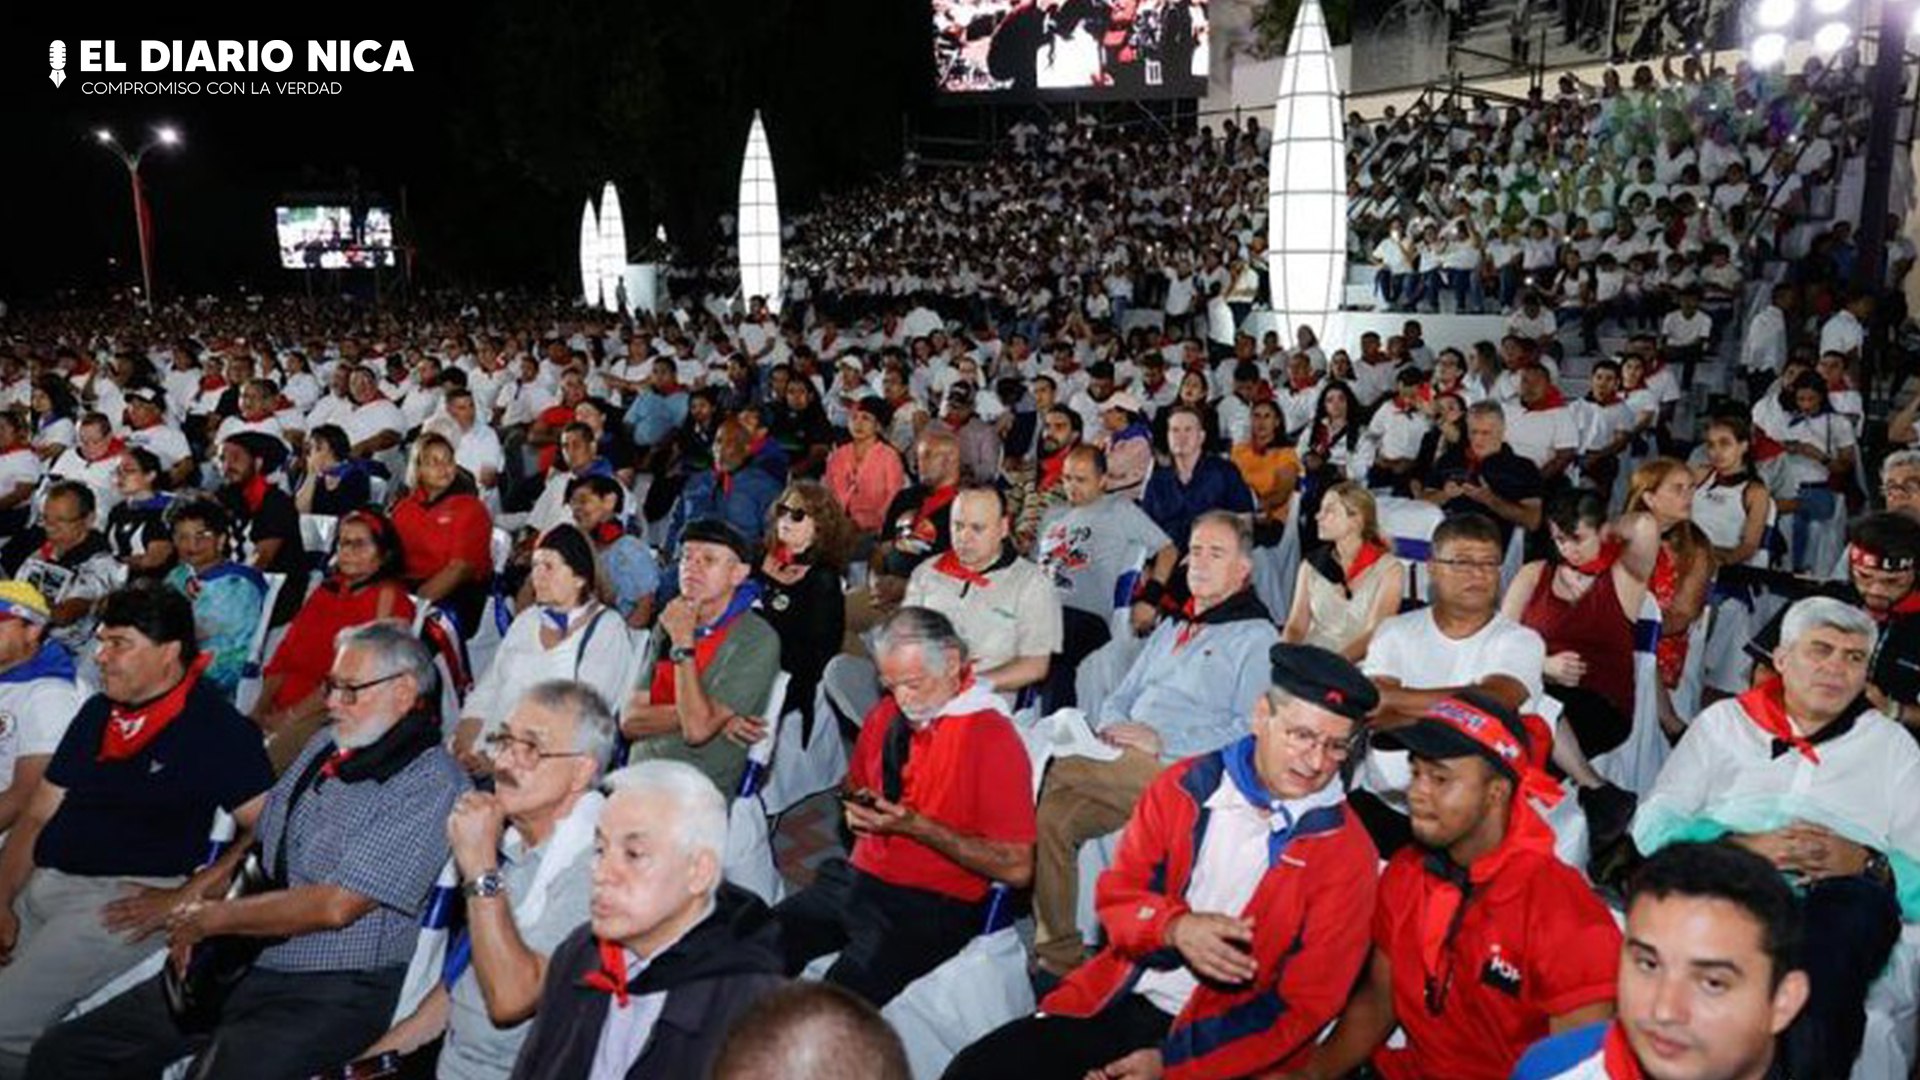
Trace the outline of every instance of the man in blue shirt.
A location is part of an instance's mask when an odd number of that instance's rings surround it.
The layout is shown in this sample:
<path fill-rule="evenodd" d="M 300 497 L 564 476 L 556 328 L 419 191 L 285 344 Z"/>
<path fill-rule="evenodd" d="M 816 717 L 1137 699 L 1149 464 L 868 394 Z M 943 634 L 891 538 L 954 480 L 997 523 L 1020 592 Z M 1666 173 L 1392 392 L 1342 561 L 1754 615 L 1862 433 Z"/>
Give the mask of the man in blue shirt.
<path fill-rule="evenodd" d="M 686 389 L 678 383 L 677 364 L 672 357 L 659 357 L 653 361 L 650 381 L 636 395 L 624 418 L 635 445 L 644 453 L 649 453 L 670 439 L 684 421 L 688 411 L 689 398 Z"/>
<path fill-rule="evenodd" d="M 197 1055 L 190 1073 L 202 1080 L 260 1080 L 307 1077 L 376 1040 L 388 1028 L 436 877 L 448 856 L 446 817 L 468 783 L 461 768 L 440 744 L 437 681 L 428 651 L 403 624 L 376 622 L 341 633 L 326 691 L 331 724 L 316 734 L 263 801 L 241 809 L 235 819 L 260 835 L 262 865 L 287 887 L 237 899 L 206 899 L 203 892 L 171 909 L 165 919 L 171 950 L 190 950 L 211 937 L 262 937 L 271 941 L 220 1008 L 211 1030 L 188 1030 L 171 1014 L 159 975 L 46 1034 L 34 1048 L 27 1076 L 66 1079 L 155 1074 L 184 1055 Z"/>
<path fill-rule="evenodd" d="M 1212 509 L 1251 515 L 1255 508 L 1251 493 L 1237 468 L 1222 457 L 1204 454 L 1204 429 L 1199 413 L 1190 406 L 1177 405 L 1169 409 L 1168 440 L 1172 464 L 1154 470 L 1141 497 L 1141 506 L 1184 554 L 1187 550 L 1190 530 L 1196 518 Z"/>

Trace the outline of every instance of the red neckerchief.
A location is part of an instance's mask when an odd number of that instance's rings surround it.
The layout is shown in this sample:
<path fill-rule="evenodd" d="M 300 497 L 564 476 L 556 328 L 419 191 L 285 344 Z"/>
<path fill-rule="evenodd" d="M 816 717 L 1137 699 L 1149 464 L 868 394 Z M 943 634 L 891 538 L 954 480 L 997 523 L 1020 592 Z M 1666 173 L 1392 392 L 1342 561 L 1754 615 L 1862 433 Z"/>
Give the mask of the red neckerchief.
<path fill-rule="evenodd" d="M 1196 610 L 1196 604 L 1193 598 L 1188 598 L 1178 613 L 1182 623 L 1175 640 L 1174 651 L 1177 652 L 1189 643 L 1197 634 L 1201 627 Z"/>
<path fill-rule="evenodd" d="M 120 456 L 124 453 L 126 448 L 123 440 L 117 437 L 113 437 L 99 457 L 91 458 L 86 458 L 83 452 L 82 458 L 91 463 L 96 463 Z"/>
<path fill-rule="evenodd" d="M 723 495 L 730 495 L 733 487 L 733 475 L 717 462 L 713 467 L 715 481 Z"/>
<path fill-rule="evenodd" d="M 1319 382 L 1319 377 L 1312 372 L 1305 378 L 1290 378 L 1289 383 L 1290 388 L 1297 393 L 1311 389 Z"/>
<path fill-rule="evenodd" d="M 1157 380 L 1143 376 L 1142 381 L 1142 386 L 1146 393 L 1146 396 L 1152 396 L 1158 393 L 1168 383 L 1163 376 Z"/>
<path fill-rule="evenodd" d="M 1417 395 L 1416 400 L 1404 403 L 1396 396 L 1392 402 L 1395 410 L 1404 416 L 1411 416 L 1420 410 Z"/>
<path fill-rule="evenodd" d="M 913 400 L 911 391 L 901 393 L 899 397 L 886 399 L 890 408 L 897 412 L 901 408 Z"/>
<path fill-rule="evenodd" d="M 937 530 L 932 524 L 932 518 L 955 499 L 959 490 L 958 484 L 938 487 L 928 494 L 914 514 L 909 531 L 909 536 L 929 542 L 937 538 Z"/>
<path fill-rule="evenodd" d="M 934 564 L 933 568 L 937 572 L 960 581 L 966 585 L 981 588 L 990 588 L 992 584 L 991 579 L 985 573 L 966 567 L 954 550 L 947 550 Z"/>
<path fill-rule="evenodd" d="M 1443 877 L 1432 869 L 1434 860 L 1446 860 L 1444 853 L 1430 853 L 1420 878 L 1421 892 L 1419 903 L 1420 954 L 1427 982 L 1429 1011 L 1437 1014 L 1443 1011 L 1446 992 L 1453 973 L 1445 955 L 1462 920 L 1468 898 L 1459 881 Z M 1467 889 L 1477 895 L 1518 856 L 1529 852 L 1550 857 L 1554 850 L 1554 835 L 1525 796 L 1517 792 L 1511 806 L 1506 833 L 1498 847 L 1466 868 L 1463 875 Z"/>
<path fill-rule="evenodd" d="M 581 979 L 581 985 L 586 988 L 606 993 L 612 996 L 615 1007 L 625 1009 L 629 1002 L 626 951 L 623 945 L 602 939 L 595 939 L 600 962 L 600 968 L 589 973 Z"/>
<path fill-rule="evenodd" d="M 1644 1080 L 1644 1074 L 1627 1038 L 1624 1027 L 1620 1021 L 1616 1020 L 1609 1024 L 1602 1044 L 1601 1063 L 1607 1080 Z"/>
<path fill-rule="evenodd" d="M 697 674 L 704 674 L 728 636 L 735 622 L 748 608 L 742 607 L 730 615 L 723 615 L 721 621 L 696 631 L 694 650 L 694 666 Z M 669 657 L 656 661 L 649 689 L 649 703 L 653 705 L 677 705 L 677 693 L 673 662 Z"/>
<path fill-rule="evenodd" d="M 768 433 L 763 431 L 751 440 L 747 449 L 749 459 L 758 454 L 760 450 L 764 448 L 770 437 Z"/>
<path fill-rule="evenodd" d="M 201 653 L 189 666 L 181 681 L 161 696 L 139 707 L 112 705 L 103 733 L 97 760 L 103 762 L 123 761 L 135 757 L 154 741 L 183 711 L 188 695 L 212 660 L 212 653 Z"/>
<path fill-rule="evenodd" d="M 1781 677 L 1775 676 L 1739 695 L 1737 701 L 1750 719 L 1768 736 L 1786 744 L 1817 766 L 1820 761 L 1819 755 L 1810 741 L 1795 731 L 1786 713 L 1784 701 L 1784 684 Z"/>
<path fill-rule="evenodd" d="M 1575 564 L 1570 562 L 1565 565 L 1577 572 L 1590 577 L 1596 577 L 1612 567 L 1624 550 L 1625 542 L 1618 539 L 1612 539 L 1604 542 L 1596 556 L 1587 562 Z"/>
<path fill-rule="evenodd" d="M 1470 441 L 1461 445 L 1469 479 L 1477 478 L 1484 460 L 1473 450 Z"/>
<path fill-rule="evenodd" d="M 1866 608 L 1869 615 L 1877 623 L 1883 624 L 1896 617 L 1905 618 L 1920 614 L 1920 589 L 1916 589 L 1892 605 L 1887 611 L 1878 613 Z"/>
<path fill-rule="evenodd" d="M 200 381 L 200 389 L 203 393 L 226 389 L 228 384 L 220 374 L 210 374 L 202 377 Z"/>
<path fill-rule="evenodd" d="M 784 572 L 800 564 L 799 560 L 795 558 L 789 546 L 777 541 L 771 547 L 769 553 L 774 561 L 776 569 Z"/>
<path fill-rule="evenodd" d="M 1267 381 L 1262 380 L 1255 385 L 1249 404 L 1256 404 L 1262 402 L 1273 401 L 1275 396 L 1273 389 Z"/>
<path fill-rule="evenodd" d="M 1837 378 L 1827 382 L 1827 388 L 1829 392 L 1841 392 L 1851 390 L 1852 388 L 1849 380 L 1843 371 Z"/>
<path fill-rule="evenodd" d="M 591 530 L 590 536 L 597 546 L 604 547 L 612 544 L 624 535 L 624 531 L 618 522 L 610 520 L 602 522 Z"/>
<path fill-rule="evenodd" d="M 1526 412 L 1542 412 L 1565 406 L 1566 402 L 1564 395 L 1557 386 L 1550 384 L 1539 402 L 1525 405 Z"/>
<path fill-rule="evenodd" d="M 1751 438 L 1750 457 L 1753 462 L 1760 463 L 1773 460 L 1785 453 L 1785 446 L 1755 426 L 1751 430 Z"/>
<path fill-rule="evenodd" d="M 1038 489 L 1041 493 L 1049 491 L 1060 483 L 1067 458 L 1073 447 L 1069 447 L 1042 458 Z"/>
<path fill-rule="evenodd" d="M 1437 391 L 1433 383 L 1429 382 L 1423 382 L 1416 387 L 1415 394 L 1415 401 L 1422 405 L 1431 405 L 1434 400 L 1436 392 L 1447 392 L 1445 387 Z"/>
<path fill-rule="evenodd" d="M 260 510 L 267 492 L 268 484 L 265 475 L 257 473 L 240 488 L 240 494 L 250 513 L 257 514 Z"/>
<path fill-rule="evenodd" d="M 1388 553 L 1384 546 L 1369 542 L 1363 542 L 1352 563 L 1342 568 L 1349 593 L 1354 582 L 1370 568 Z"/>
<path fill-rule="evenodd" d="M 319 768 L 318 775 L 324 779 L 332 779 L 336 778 L 341 767 L 353 757 L 356 751 L 352 748 L 335 748 Z"/>

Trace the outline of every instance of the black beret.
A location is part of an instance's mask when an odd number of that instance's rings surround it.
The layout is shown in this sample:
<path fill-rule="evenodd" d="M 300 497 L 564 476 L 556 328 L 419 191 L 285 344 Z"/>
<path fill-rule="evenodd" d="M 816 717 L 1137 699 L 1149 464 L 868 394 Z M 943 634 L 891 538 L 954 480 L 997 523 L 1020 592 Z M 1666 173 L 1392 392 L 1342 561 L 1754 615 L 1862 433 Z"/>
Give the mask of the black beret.
<path fill-rule="evenodd" d="M 680 536 L 681 545 L 692 542 L 701 542 L 721 545 L 729 548 L 744 562 L 752 561 L 752 545 L 744 535 L 727 523 L 717 518 L 702 518 L 691 522 L 685 527 Z"/>
<path fill-rule="evenodd" d="M 1371 682 L 1348 660 L 1330 651 L 1313 645 L 1274 644 L 1270 649 L 1271 677 L 1274 685 L 1294 697 L 1361 723 L 1379 705 L 1379 694 Z"/>

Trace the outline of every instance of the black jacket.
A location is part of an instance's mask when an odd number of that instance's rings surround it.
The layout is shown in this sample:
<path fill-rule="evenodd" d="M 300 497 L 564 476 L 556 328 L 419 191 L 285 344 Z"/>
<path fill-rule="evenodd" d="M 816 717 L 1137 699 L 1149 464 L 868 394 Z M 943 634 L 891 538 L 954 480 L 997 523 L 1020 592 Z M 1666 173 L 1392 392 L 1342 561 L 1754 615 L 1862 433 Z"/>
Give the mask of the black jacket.
<path fill-rule="evenodd" d="M 755 896 L 733 885 L 721 885 L 714 912 L 628 983 L 633 995 L 667 992 L 663 1009 L 641 1053 L 627 1073 L 627 1080 L 674 1080 L 707 1075 L 733 1020 L 756 1000 L 785 982 L 778 933 L 769 909 Z M 582 986 L 582 979 L 600 968 L 599 955 L 589 924 L 572 933 L 552 954 L 537 1013 L 512 1073 L 512 1080 L 587 1080 L 611 1000 L 609 994 Z"/>

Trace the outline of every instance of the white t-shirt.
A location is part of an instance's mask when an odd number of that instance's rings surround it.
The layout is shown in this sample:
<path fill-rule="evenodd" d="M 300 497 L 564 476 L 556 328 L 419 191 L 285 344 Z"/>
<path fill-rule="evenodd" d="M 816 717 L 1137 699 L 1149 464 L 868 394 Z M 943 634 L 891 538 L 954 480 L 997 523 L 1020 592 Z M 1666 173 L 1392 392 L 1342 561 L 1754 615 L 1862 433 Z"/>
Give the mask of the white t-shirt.
<path fill-rule="evenodd" d="M 23 485 L 31 488 L 38 485 L 44 470 L 42 460 L 28 446 L 21 446 L 15 450 L 0 455 L 0 496 L 10 493 Z"/>
<path fill-rule="evenodd" d="M 180 461 L 190 456 L 191 449 L 184 434 L 176 428 L 158 424 L 148 428 L 129 431 L 124 439 L 130 447 L 143 448 L 154 454 L 163 468 L 170 469 Z"/>
<path fill-rule="evenodd" d="M 342 425 L 348 437 L 349 443 L 356 446 L 384 432 L 391 432 L 397 436 L 404 435 L 406 428 L 406 421 L 398 406 L 383 398 L 378 398 L 373 401 L 359 405 L 344 420 Z"/>
<path fill-rule="evenodd" d="M 21 682 L 0 682 L 0 791 L 6 791 L 13 783 L 16 762 L 19 758 L 52 755 L 73 717 L 86 698 L 85 690 L 72 679 L 39 678 Z"/>
<path fill-rule="evenodd" d="M 1819 346 L 1821 354 L 1829 352 L 1850 353 L 1861 348 L 1864 342 L 1864 331 L 1858 319 L 1849 311 L 1842 309 L 1829 319 L 1821 328 Z"/>
<path fill-rule="evenodd" d="M 1515 453 L 1543 467 L 1561 450 L 1577 451 L 1580 445 L 1578 424 L 1571 410 L 1564 406 L 1541 410 L 1530 410 L 1516 400 L 1506 404 L 1506 441 Z"/>
<path fill-rule="evenodd" d="M 1675 347 L 1685 347 L 1704 343 L 1712 333 L 1712 319 L 1704 310 L 1697 310 L 1690 319 L 1678 308 L 1664 316 L 1661 325 L 1661 334 L 1667 345 Z"/>
<path fill-rule="evenodd" d="M 1366 676 L 1394 678 L 1405 689 L 1428 689 L 1471 685 L 1498 674 L 1518 679 L 1527 689 L 1530 701 L 1542 692 L 1545 643 L 1537 633 L 1498 613 L 1479 632 L 1465 639 L 1451 639 L 1439 631 L 1430 608 L 1386 619 L 1376 631 L 1361 667 Z M 1369 749 L 1360 773 L 1359 784 L 1398 811 L 1406 812 L 1405 794 L 1411 775 L 1407 752 Z"/>
<path fill-rule="evenodd" d="M 1557 323 L 1553 313 L 1544 306 L 1534 316 L 1528 316 L 1523 307 L 1510 314 L 1505 321 L 1505 328 L 1507 332 L 1518 337 L 1536 341 L 1554 336 L 1557 331 Z"/>
<path fill-rule="evenodd" d="M 1389 400 L 1376 411 L 1368 426 L 1368 434 L 1375 441 L 1378 457 L 1410 461 L 1418 456 L 1424 436 L 1431 426 L 1425 414 L 1417 408 L 1404 412 Z"/>

